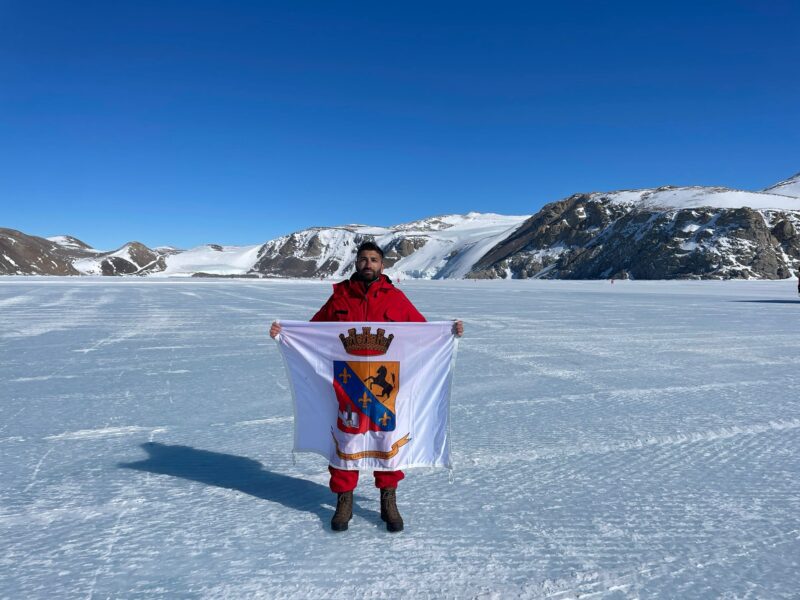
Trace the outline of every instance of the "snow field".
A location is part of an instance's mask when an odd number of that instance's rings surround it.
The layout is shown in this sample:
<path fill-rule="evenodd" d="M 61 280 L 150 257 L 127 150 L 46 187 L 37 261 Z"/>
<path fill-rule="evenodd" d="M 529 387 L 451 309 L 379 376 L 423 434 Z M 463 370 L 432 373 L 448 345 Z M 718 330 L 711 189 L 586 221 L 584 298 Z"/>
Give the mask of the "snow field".
<path fill-rule="evenodd" d="M 162 597 L 365 598 L 505 598 L 796 597 L 800 588 L 800 321 L 795 282 L 405 281 L 400 286 L 429 319 L 463 318 L 467 331 L 459 349 L 451 413 L 455 471 L 452 485 L 445 470 L 410 470 L 397 495 L 407 531 L 392 536 L 384 531 L 370 474 L 363 474 L 350 531 L 334 535 L 327 526 L 334 507 L 323 460 L 311 454 L 292 459 L 292 409 L 280 358 L 266 332 L 272 318 L 308 319 L 330 293 L 330 284 L 302 281 L 8 278 L 0 281 L 0 437 L 4 474 L 0 495 L 0 598 Z"/>

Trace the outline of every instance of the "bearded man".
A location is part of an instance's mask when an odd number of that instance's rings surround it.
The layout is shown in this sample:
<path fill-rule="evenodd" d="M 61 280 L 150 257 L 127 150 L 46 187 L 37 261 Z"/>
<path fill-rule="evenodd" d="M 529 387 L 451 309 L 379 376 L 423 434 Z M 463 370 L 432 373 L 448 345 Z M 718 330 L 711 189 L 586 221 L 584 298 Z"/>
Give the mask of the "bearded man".
<path fill-rule="evenodd" d="M 335 284 L 333 293 L 319 311 L 312 317 L 311 321 L 414 322 L 425 322 L 425 318 L 383 272 L 384 266 L 384 252 L 376 243 L 367 241 L 361 244 L 357 251 L 354 274 L 347 280 Z M 329 465 L 330 479 L 330 489 L 337 494 L 337 507 L 331 522 L 332 531 L 343 531 L 348 529 L 348 524 L 352 517 L 353 501 L 353 491 L 357 486 L 359 470 L 342 470 Z M 374 471 L 375 486 L 380 489 L 381 517 L 390 532 L 402 531 L 405 526 L 396 504 L 396 491 L 398 484 L 404 477 L 404 472 L 397 471 Z M 455 320 L 452 331 L 457 337 L 463 335 L 463 323 Z M 281 332 L 280 323 L 273 322 L 269 334 L 274 338 Z"/>

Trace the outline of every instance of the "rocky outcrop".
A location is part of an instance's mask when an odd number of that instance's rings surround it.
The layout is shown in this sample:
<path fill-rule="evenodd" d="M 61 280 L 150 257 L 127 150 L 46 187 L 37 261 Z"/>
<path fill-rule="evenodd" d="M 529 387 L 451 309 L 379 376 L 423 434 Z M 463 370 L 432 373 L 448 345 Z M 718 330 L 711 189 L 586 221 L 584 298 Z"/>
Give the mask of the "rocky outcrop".
<path fill-rule="evenodd" d="M 138 242 L 132 242 L 115 251 L 105 252 L 97 251 L 82 241 L 70 236 L 60 236 L 49 239 L 28 235 L 12 229 L 0 229 L 0 274 L 33 275 L 77 275 L 86 274 L 109 275 L 143 275 L 164 270 L 166 256 L 177 251 L 170 249 L 152 250 Z"/>
<path fill-rule="evenodd" d="M 508 238 L 490 250 L 475 265 L 467 278 L 526 278 L 536 276 L 556 263 L 562 254 L 589 244 L 599 233 L 625 214 L 624 208 L 592 202 L 587 194 L 576 194 L 566 199 L 549 204 L 525 222 Z"/>
<path fill-rule="evenodd" d="M 410 236 L 406 237 L 401 237 L 397 238 L 384 248 L 385 255 L 384 262 L 387 268 L 393 266 L 402 259 L 411 255 L 418 250 L 424 247 L 429 239 L 419 236 Z"/>
<path fill-rule="evenodd" d="M 105 253 L 97 256 L 102 258 L 99 265 L 102 275 L 142 275 L 150 273 L 163 271 L 166 267 L 165 254 L 157 252 L 138 242 L 132 242 L 112 253 Z"/>
<path fill-rule="evenodd" d="M 16 230 L 0 228 L 0 274 L 33 275 L 79 275 L 80 273 L 73 267 L 70 253 L 57 243 L 44 238 L 28 235 Z M 84 247 L 89 247 L 78 240 L 71 238 Z"/>
<path fill-rule="evenodd" d="M 667 207 L 645 201 L 652 196 L 642 192 L 639 201 L 626 201 L 603 194 L 580 194 L 548 205 L 521 226 L 516 233 L 488 252 L 467 277 L 474 278 L 554 278 L 577 279 L 619 278 L 652 279 L 699 278 L 754 278 L 777 279 L 790 277 L 800 266 L 800 211 L 701 206 L 688 208 Z M 675 192 L 679 188 L 660 188 L 658 192 Z"/>
<path fill-rule="evenodd" d="M 290 277 L 317 278 L 331 276 L 342 268 L 342 255 L 336 256 L 335 248 L 349 250 L 351 254 L 366 237 L 349 228 L 334 228 L 327 230 L 320 228 L 313 228 L 285 236 L 265 243 L 259 251 L 257 261 L 253 267 L 252 272 L 275 277 Z M 333 237 L 333 242 L 325 238 Z"/>

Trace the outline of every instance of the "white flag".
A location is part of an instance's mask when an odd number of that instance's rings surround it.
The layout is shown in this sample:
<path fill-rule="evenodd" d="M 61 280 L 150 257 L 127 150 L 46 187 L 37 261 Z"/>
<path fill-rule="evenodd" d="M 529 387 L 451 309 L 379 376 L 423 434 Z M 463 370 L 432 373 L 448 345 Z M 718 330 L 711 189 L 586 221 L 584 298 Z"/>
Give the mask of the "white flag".
<path fill-rule="evenodd" d="M 457 341 L 452 332 L 453 322 L 404 323 L 396 322 L 315 322 L 283 321 L 278 341 L 290 381 L 295 410 L 295 428 L 294 451 L 314 452 L 325 456 L 333 467 L 348 470 L 394 470 L 411 467 L 436 466 L 451 467 L 449 447 L 449 398 Z"/>

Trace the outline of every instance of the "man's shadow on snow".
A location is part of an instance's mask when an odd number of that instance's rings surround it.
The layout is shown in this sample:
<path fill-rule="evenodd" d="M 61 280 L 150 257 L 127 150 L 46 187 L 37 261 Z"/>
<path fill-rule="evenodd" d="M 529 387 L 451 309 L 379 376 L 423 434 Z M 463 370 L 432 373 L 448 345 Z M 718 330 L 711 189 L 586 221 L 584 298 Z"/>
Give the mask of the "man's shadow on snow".
<path fill-rule="evenodd" d="M 202 450 L 187 446 L 147 442 L 140 446 L 149 454 L 148 458 L 137 462 L 119 463 L 118 467 L 182 478 L 218 487 L 236 490 L 266 500 L 279 503 L 294 510 L 309 512 L 318 516 L 324 526 L 328 526 L 333 511 L 330 505 L 335 505 L 335 497 L 329 488 L 313 482 L 266 470 L 260 462 L 245 457 Z M 354 503 L 354 513 L 369 520 L 376 520 L 380 517 L 377 512 L 361 508 Z"/>

